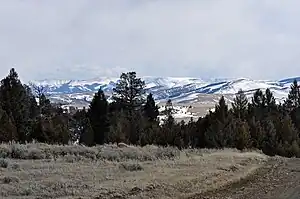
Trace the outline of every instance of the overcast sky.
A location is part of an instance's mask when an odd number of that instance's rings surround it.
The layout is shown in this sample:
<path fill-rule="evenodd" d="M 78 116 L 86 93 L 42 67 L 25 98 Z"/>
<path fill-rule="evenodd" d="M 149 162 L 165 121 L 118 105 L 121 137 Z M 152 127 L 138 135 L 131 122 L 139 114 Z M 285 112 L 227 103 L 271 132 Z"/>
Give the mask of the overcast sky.
<path fill-rule="evenodd" d="M 134 70 L 141 76 L 183 76 L 211 78 L 218 77 L 246 77 L 258 79 L 276 79 L 300 75 L 300 0 L 147 0 L 0 0 L 0 77 L 5 76 L 11 67 L 15 67 L 21 78 L 25 80 L 50 79 L 79 79 L 92 78 L 100 76 L 118 76 L 122 72 Z"/>

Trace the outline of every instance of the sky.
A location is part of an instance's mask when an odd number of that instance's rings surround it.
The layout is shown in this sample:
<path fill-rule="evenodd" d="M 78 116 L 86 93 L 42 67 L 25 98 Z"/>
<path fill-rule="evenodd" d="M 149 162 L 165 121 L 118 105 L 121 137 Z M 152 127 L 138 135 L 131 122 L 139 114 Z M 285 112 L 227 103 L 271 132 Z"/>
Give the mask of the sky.
<path fill-rule="evenodd" d="M 300 75 L 300 0 L 156 0 L 18 0 L 0 0 L 0 77 L 7 75 L 10 68 L 14 67 L 24 81 L 47 79 L 86 79 L 98 77 L 117 77 L 123 72 L 136 71 L 139 76 L 162 76 L 210 78 L 243 77 L 257 79 L 280 79 Z"/>

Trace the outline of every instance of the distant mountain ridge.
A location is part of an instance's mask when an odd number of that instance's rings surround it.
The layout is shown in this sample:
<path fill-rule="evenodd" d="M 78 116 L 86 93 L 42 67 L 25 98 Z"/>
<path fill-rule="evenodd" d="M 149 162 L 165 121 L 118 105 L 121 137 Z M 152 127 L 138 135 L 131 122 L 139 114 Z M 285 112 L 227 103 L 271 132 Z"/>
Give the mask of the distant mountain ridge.
<path fill-rule="evenodd" d="M 247 93 L 250 97 L 256 89 L 262 89 L 263 91 L 268 88 L 274 93 L 276 100 L 281 101 L 286 98 L 290 88 L 290 86 L 295 79 L 300 82 L 300 77 L 289 78 L 275 81 L 267 80 L 255 80 L 246 78 L 226 79 L 206 79 L 182 77 L 141 77 L 145 82 L 147 92 L 151 92 L 156 100 L 163 101 L 170 99 L 179 103 L 191 101 L 197 99 L 199 94 L 209 94 L 230 95 L 234 95 L 241 89 Z M 92 98 L 93 94 L 101 88 L 110 97 L 112 92 L 119 78 L 112 78 L 102 77 L 89 80 L 51 80 L 33 81 L 32 83 L 36 85 L 44 86 L 48 92 L 51 100 L 67 103 L 71 103 L 75 101 L 80 102 L 89 102 Z"/>

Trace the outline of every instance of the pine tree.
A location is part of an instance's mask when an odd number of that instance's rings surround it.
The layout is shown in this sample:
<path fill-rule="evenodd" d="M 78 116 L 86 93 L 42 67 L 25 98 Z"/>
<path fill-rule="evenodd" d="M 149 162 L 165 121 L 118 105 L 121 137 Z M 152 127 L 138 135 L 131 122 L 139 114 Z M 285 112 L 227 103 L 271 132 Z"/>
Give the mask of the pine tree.
<path fill-rule="evenodd" d="M 209 127 L 207 129 L 204 134 L 205 142 L 205 146 L 209 148 L 223 148 L 224 146 L 224 142 L 223 138 L 224 136 L 223 132 L 224 128 L 224 125 L 220 120 L 216 119 L 218 120 L 209 121 L 211 122 Z"/>
<path fill-rule="evenodd" d="M 39 97 L 39 106 L 38 104 L 39 110 L 39 114 L 42 115 L 47 116 L 51 116 L 52 113 L 53 115 L 53 111 L 54 111 L 52 106 L 50 100 L 46 98 L 47 97 L 43 94 L 42 93 Z"/>
<path fill-rule="evenodd" d="M 237 124 L 236 129 L 236 148 L 240 150 L 242 150 L 249 147 L 250 145 L 250 130 L 248 124 L 245 122 L 239 121 L 235 124 Z"/>
<path fill-rule="evenodd" d="M 249 127 L 251 138 L 251 145 L 255 148 L 261 149 L 263 144 L 264 136 L 265 133 L 262 126 L 260 121 L 256 121 L 254 115 L 252 118 L 248 120 Z"/>
<path fill-rule="evenodd" d="M 229 112 L 228 111 L 228 107 L 225 101 L 224 96 L 222 96 L 219 101 L 219 102 L 215 107 L 215 113 L 216 117 L 221 123 L 225 124 L 226 121 L 228 117 Z"/>
<path fill-rule="evenodd" d="M 93 131 L 89 118 L 85 117 L 86 118 L 82 118 L 81 124 L 82 126 L 81 135 L 80 133 L 80 138 L 79 142 L 87 146 L 91 146 L 95 144 L 94 132 Z"/>
<path fill-rule="evenodd" d="M 263 92 L 259 89 L 254 93 L 252 100 L 252 103 L 249 108 L 249 112 L 250 111 L 252 116 L 256 116 L 254 117 L 258 120 L 262 120 L 264 117 L 266 105 L 266 97 Z"/>
<path fill-rule="evenodd" d="M 95 143 L 98 144 L 103 144 L 106 138 L 109 131 L 108 104 L 107 100 L 104 93 L 101 88 L 100 88 L 96 94 L 94 96 L 88 110 L 88 118 L 92 127 L 94 133 Z"/>
<path fill-rule="evenodd" d="M 163 112 L 162 110 L 162 115 L 166 116 L 164 117 L 166 118 L 170 117 L 171 115 L 171 118 L 174 112 L 174 109 L 173 104 L 171 99 L 168 99 L 168 100 L 165 105 Z"/>
<path fill-rule="evenodd" d="M 273 94 L 269 88 L 265 90 L 267 91 L 265 93 L 266 99 L 266 105 L 270 110 L 274 110 L 276 107 L 276 102 L 274 97 Z"/>
<path fill-rule="evenodd" d="M 292 156 L 292 157 L 296 157 L 299 158 L 300 156 L 300 147 L 297 141 L 295 140 L 293 140 L 291 146 L 290 145 L 290 149 Z"/>
<path fill-rule="evenodd" d="M 264 135 L 262 146 L 262 151 L 266 154 L 272 156 L 276 155 L 276 154 L 278 147 L 278 143 L 276 135 L 276 131 L 275 126 L 272 120 L 265 120 L 264 127 L 265 134 Z"/>
<path fill-rule="evenodd" d="M 294 80 L 293 84 L 291 85 L 291 89 L 288 95 L 288 97 L 285 102 L 285 107 L 289 110 L 287 111 L 291 111 L 295 108 L 296 108 L 300 106 L 300 90 L 299 86 L 297 82 L 297 80 Z"/>
<path fill-rule="evenodd" d="M 175 125 L 177 126 L 176 131 L 175 137 L 173 143 L 173 145 L 177 147 L 177 148 L 181 150 L 184 146 L 184 143 L 183 136 L 185 132 L 185 121 L 184 123 L 183 119 L 179 125 Z"/>
<path fill-rule="evenodd" d="M 151 93 L 147 96 L 147 100 L 145 105 L 144 106 L 144 114 L 147 119 L 149 120 L 147 121 L 153 122 L 157 121 L 159 113 L 158 107 L 155 103 L 154 99 Z"/>
<path fill-rule="evenodd" d="M 87 112 L 85 108 L 81 109 L 83 110 L 77 110 L 72 117 L 70 122 L 72 139 L 73 142 L 79 140 L 79 143 L 83 144 L 87 146 L 91 146 L 95 144 L 94 133 L 89 119 L 87 115 Z"/>
<path fill-rule="evenodd" d="M 121 105 L 122 108 L 126 110 L 131 112 L 135 110 L 140 110 L 145 101 L 145 95 L 144 97 L 145 92 L 144 87 L 145 89 L 145 82 L 136 76 L 136 72 L 130 72 L 126 73 L 122 73 L 119 81 L 116 85 L 116 86 L 113 90 L 113 100 Z"/>
<path fill-rule="evenodd" d="M 17 130 L 17 141 L 24 142 L 27 140 L 29 135 L 33 128 L 33 123 L 35 115 L 34 116 L 36 106 L 35 102 L 34 97 L 29 88 L 23 85 L 19 79 L 16 71 L 12 68 L 10 71 L 8 76 L 1 80 L 0 91 L 0 100 L 2 103 L 2 109 L 5 111 L 7 115 L 10 115 L 13 122 Z"/>
<path fill-rule="evenodd" d="M 235 117 L 241 119 L 245 119 L 247 114 L 248 102 L 248 100 L 246 96 L 242 90 L 239 90 L 236 96 L 233 101 L 232 106 L 233 113 Z"/>
<path fill-rule="evenodd" d="M 122 111 L 117 111 L 112 114 L 110 118 L 110 124 L 108 138 L 108 142 L 117 143 L 123 142 L 125 143 L 129 143 L 130 126 L 130 122 L 128 119 L 127 115 L 124 110 L 120 110 Z"/>
<path fill-rule="evenodd" d="M 265 107 L 266 99 L 265 95 L 263 93 L 260 89 L 257 89 L 253 96 L 252 101 L 252 105 L 253 103 L 254 107 L 260 108 L 264 108 Z"/>
<path fill-rule="evenodd" d="M 6 142 L 13 141 L 17 140 L 17 130 L 13 123 L 12 118 L 7 115 L 7 113 L 3 110 L 2 109 L 0 105 L 0 143 L 2 142 Z"/>
<path fill-rule="evenodd" d="M 55 133 L 53 129 L 51 129 L 52 125 L 51 122 L 51 118 L 48 118 L 40 116 L 36 119 L 35 126 L 33 130 L 30 135 L 30 139 L 34 140 L 38 142 L 47 143 L 52 143 L 53 141 L 54 135 L 56 132 Z"/>
<path fill-rule="evenodd" d="M 56 143 L 65 144 L 63 145 L 68 144 L 71 138 L 69 122 L 68 123 L 69 119 L 67 115 L 63 113 L 59 113 L 52 117 L 51 120 L 51 132 L 52 130 L 51 135 L 55 135 L 52 137 L 54 137 L 53 139 Z"/>
<path fill-rule="evenodd" d="M 142 122 L 144 122 L 143 129 L 141 129 L 141 131 L 139 139 L 139 144 L 142 146 L 154 144 L 158 144 L 158 139 L 160 135 L 161 132 L 159 124 L 156 122 L 152 122 L 154 123 L 149 122 L 142 118 Z"/>
<path fill-rule="evenodd" d="M 207 147 L 206 139 L 205 136 L 208 128 L 209 128 L 211 120 L 210 119 L 211 114 L 209 114 L 202 118 L 200 117 L 197 121 L 195 125 L 195 134 L 193 134 L 191 140 L 193 148 L 194 147 L 199 148 L 203 148 Z"/>
<path fill-rule="evenodd" d="M 129 72 L 127 73 L 122 73 L 119 81 L 116 86 L 113 90 L 113 99 L 119 110 L 123 110 L 122 116 L 128 118 L 124 118 L 124 121 L 128 121 L 128 130 L 126 134 L 130 135 L 128 136 L 129 140 L 132 144 L 136 144 L 139 140 L 139 137 L 141 133 L 137 124 L 138 119 L 136 118 L 141 116 L 141 112 L 143 108 L 145 101 L 145 82 L 141 80 L 141 79 L 137 77 L 135 72 Z"/>
<path fill-rule="evenodd" d="M 281 124 L 282 126 L 282 132 L 281 134 L 283 142 L 286 142 L 291 145 L 294 140 L 298 141 L 299 137 L 298 138 L 298 133 L 289 115 L 286 115 L 283 119 Z"/>
<path fill-rule="evenodd" d="M 291 118 L 293 122 L 293 123 L 297 129 L 299 136 L 300 139 L 300 107 L 297 108 L 293 109 L 290 114 Z"/>

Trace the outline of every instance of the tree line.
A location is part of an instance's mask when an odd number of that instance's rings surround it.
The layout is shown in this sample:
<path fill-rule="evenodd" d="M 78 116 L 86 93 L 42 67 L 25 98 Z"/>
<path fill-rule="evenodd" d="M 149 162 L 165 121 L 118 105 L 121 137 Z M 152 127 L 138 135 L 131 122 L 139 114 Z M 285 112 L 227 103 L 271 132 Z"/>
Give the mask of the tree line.
<path fill-rule="evenodd" d="M 272 92 L 268 88 L 264 91 L 257 89 L 250 101 L 242 90 L 237 93 L 230 109 L 226 102 L 224 96 L 221 97 L 214 110 L 209 112 L 206 116 L 187 122 L 176 122 L 173 116 L 173 108 L 171 99 L 166 103 L 163 122 L 159 120 L 159 109 L 151 93 L 146 94 L 145 82 L 138 78 L 135 72 L 122 73 L 113 91 L 112 97 L 113 101 L 109 103 L 102 88 L 95 94 L 88 108 L 71 113 L 66 112 L 59 106 L 51 103 L 41 88 L 31 89 L 28 85 L 22 84 L 16 71 L 12 68 L 7 76 L 0 82 L 0 142 L 16 141 L 22 143 L 35 141 L 52 144 L 67 144 L 71 141 L 79 140 L 80 143 L 89 146 L 107 143 L 124 143 L 142 146 L 152 144 L 163 146 L 175 146 L 181 149 L 190 147 L 195 148 L 223 148 L 227 147 L 240 149 L 240 150 L 253 148 L 261 150 L 268 155 L 277 155 L 289 157 L 300 157 L 300 90 L 296 79 L 291 86 L 289 95 L 283 103 L 277 104 Z"/>

